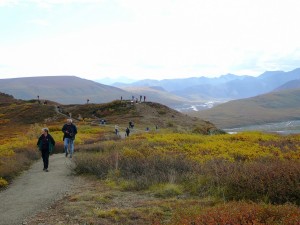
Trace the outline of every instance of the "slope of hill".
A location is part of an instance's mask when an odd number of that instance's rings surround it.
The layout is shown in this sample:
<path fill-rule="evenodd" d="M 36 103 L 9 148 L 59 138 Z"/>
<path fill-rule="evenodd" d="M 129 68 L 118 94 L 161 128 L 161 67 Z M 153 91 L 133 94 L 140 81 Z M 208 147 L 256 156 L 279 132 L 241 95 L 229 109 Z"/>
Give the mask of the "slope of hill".
<path fill-rule="evenodd" d="M 217 126 L 221 128 L 232 128 L 244 126 L 249 125 L 269 123 L 274 122 L 278 122 L 290 120 L 296 120 L 300 119 L 300 89 L 296 89 L 292 90 L 285 90 L 266 94 L 246 99 L 236 100 L 221 104 L 211 109 L 192 113 L 189 114 L 203 119 L 208 120 L 212 122 Z"/>
<path fill-rule="evenodd" d="M 121 126 L 128 126 L 129 121 L 132 121 L 138 128 L 143 130 L 147 127 L 151 130 L 155 129 L 156 125 L 159 128 L 167 128 L 179 131 L 186 131 L 207 134 L 213 132 L 219 132 L 215 125 L 207 121 L 194 117 L 188 116 L 159 103 L 149 102 L 145 102 L 133 104 L 129 101 L 121 101 L 119 100 L 108 103 L 102 104 L 67 105 L 63 106 L 63 112 L 72 112 L 73 117 L 94 118 L 99 123 L 101 118 L 106 120 L 108 124 L 113 125 L 117 124 Z"/>
<path fill-rule="evenodd" d="M 0 104 L 0 128 L 12 128 L 8 131 L 14 130 L 16 124 L 21 127 L 30 124 L 50 122 L 60 122 L 64 120 L 66 116 L 70 115 L 74 118 L 80 120 L 88 118 L 88 121 L 99 123 L 101 119 L 105 119 L 107 123 L 113 126 L 118 123 L 121 126 L 128 126 L 129 121 L 134 122 L 139 128 L 144 129 L 147 127 L 154 130 L 157 125 L 160 128 L 168 128 L 177 130 L 197 132 L 205 134 L 219 130 L 212 124 L 212 123 L 185 115 L 162 104 L 150 102 L 134 103 L 134 104 L 129 101 L 124 101 L 116 100 L 111 102 L 100 104 L 83 104 L 59 105 L 60 109 L 60 114 L 57 109 L 58 104 L 50 101 L 48 104 L 44 104 L 40 103 L 36 100 L 25 101 L 21 100 L 12 101 L 13 99 L 10 95 L 1 94 L 1 98 L 7 102 L 11 100 L 11 104 L 3 103 Z"/>
<path fill-rule="evenodd" d="M 300 79 L 296 79 L 298 80 L 293 80 L 286 83 L 280 86 L 273 91 L 276 91 L 291 89 L 300 89 Z"/>
<path fill-rule="evenodd" d="M 54 120 L 64 118 L 56 112 L 55 108 L 56 103 L 50 101 L 46 104 L 40 103 L 36 100 L 24 101 L 26 100 L 16 100 L 11 96 L 0 93 L 0 100 L 1 98 L 0 107 L 0 126 L 10 127 L 15 130 L 17 124 L 19 128 L 19 126 L 37 123 L 43 123 L 47 120 Z"/>
<path fill-rule="evenodd" d="M 35 99 L 39 98 L 44 99 L 50 100 L 64 104 L 81 104 L 86 103 L 88 98 L 91 102 L 98 103 L 102 103 L 118 99 L 122 96 L 129 99 L 132 94 L 125 91 L 115 87 L 105 85 L 92 81 L 73 76 L 49 76 L 47 77 L 30 77 L 24 78 L 2 79 L 0 81 L 0 91 L 14 96 L 15 98 L 24 100 Z"/>
<path fill-rule="evenodd" d="M 0 92 L 0 103 L 1 105 L 6 104 L 10 104 L 18 101 L 15 99 L 14 98 L 12 95 L 10 95 Z"/>

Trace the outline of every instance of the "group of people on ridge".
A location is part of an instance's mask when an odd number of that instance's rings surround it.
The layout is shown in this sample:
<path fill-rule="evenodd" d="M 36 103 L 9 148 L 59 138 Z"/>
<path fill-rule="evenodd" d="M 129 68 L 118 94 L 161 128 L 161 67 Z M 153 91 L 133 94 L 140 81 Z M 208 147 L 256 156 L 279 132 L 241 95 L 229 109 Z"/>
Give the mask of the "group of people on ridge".
<path fill-rule="evenodd" d="M 42 128 L 42 133 L 38 139 L 37 144 L 38 147 L 41 152 L 43 161 L 44 168 L 42 169 L 46 172 L 48 172 L 49 160 L 49 156 L 50 154 L 53 150 L 55 145 L 55 141 L 53 137 L 49 134 L 49 129 L 47 128 Z M 69 154 L 70 158 L 72 158 L 74 151 L 74 144 L 75 136 L 77 133 L 77 129 L 76 125 L 72 123 L 72 119 L 67 119 L 67 123 L 63 125 L 62 130 L 63 134 L 64 133 L 63 137 L 64 145 L 64 151 L 66 158 Z"/>

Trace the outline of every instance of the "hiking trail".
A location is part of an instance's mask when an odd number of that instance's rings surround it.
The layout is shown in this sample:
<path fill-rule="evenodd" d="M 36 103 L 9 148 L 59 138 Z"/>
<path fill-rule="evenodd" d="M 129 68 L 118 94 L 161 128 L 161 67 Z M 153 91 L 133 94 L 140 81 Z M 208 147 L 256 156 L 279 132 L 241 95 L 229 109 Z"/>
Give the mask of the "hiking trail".
<path fill-rule="evenodd" d="M 11 185 L 5 190 L 0 193 L 1 204 L 0 205 L 0 225 L 27 224 L 25 219 L 31 217 L 40 212 L 45 210 L 49 207 L 56 201 L 60 199 L 70 192 L 71 192 L 76 184 L 74 176 L 71 169 L 72 161 L 63 154 L 55 154 L 50 156 L 49 161 L 49 172 L 44 172 L 42 159 L 39 160 L 32 165 L 29 170 L 25 171 L 13 181 Z"/>

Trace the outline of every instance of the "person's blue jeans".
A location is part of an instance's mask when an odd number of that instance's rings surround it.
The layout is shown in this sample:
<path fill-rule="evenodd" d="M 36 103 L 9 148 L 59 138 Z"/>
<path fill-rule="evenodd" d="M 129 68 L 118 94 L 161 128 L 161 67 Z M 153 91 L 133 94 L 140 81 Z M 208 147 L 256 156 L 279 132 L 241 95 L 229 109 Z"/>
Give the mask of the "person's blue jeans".
<path fill-rule="evenodd" d="M 69 138 L 65 138 L 64 141 L 64 150 L 66 155 L 69 154 L 70 154 L 70 158 L 73 154 L 74 152 L 74 139 Z"/>

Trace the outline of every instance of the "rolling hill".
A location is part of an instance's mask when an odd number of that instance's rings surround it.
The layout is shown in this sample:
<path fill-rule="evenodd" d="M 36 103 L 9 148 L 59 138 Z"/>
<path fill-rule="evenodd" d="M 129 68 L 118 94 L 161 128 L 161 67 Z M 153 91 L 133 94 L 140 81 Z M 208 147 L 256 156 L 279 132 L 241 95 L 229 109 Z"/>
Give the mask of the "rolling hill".
<path fill-rule="evenodd" d="M 188 116 L 159 103 L 149 102 L 145 102 L 133 104 L 129 100 L 125 101 L 117 100 L 111 102 L 99 104 L 77 104 L 63 105 L 50 101 L 46 104 L 40 103 L 36 100 L 30 100 L 26 101 L 22 100 L 17 100 L 6 94 L 0 92 L 0 97 L 1 101 L 0 106 L 0 129 L 4 128 L 10 132 L 14 129 L 16 123 L 20 128 L 31 124 L 40 123 L 58 122 L 63 123 L 66 117 L 67 117 L 71 114 L 74 119 L 81 120 L 83 119 L 89 121 L 94 124 L 99 124 L 100 119 L 105 119 L 108 125 L 113 126 L 118 123 L 121 126 L 128 126 L 129 121 L 133 122 L 141 129 L 148 127 L 152 130 L 156 125 L 160 128 L 167 128 L 173 130 L 187 131 L 205 134 L 219 131 L 215 125 L 207 121 L 202 120 L 198 118 Z M 60 108 L 59 107 L 59 113 L 57 109 L 58 104 Z"/>
<path fill-rule="evenodd" d="M 300 120 L 300 89 L 287 89 L 289 90 L 276 91 L 266 94 L 250 98 L 230 101 L 226 103 L 221 104 L 211 109 L 195 112 L 189 114 L 213 122 L 217 126 L 223 129 L 226 128 L 234 128 L 248 125 L 252 125 L 283 121 L 294 120 Z"/>
<path fill-rule="evenodd" d="M 128 126 L 129 120 L 135 123 L 139 128 L 144 130 L 147 126 L 152 130 L 157 126 L 160 128 L 166 128 L 178 131 L 186 131 L 207 134 L 213 132 L 219 132 L 219 129 L 215 127 L 215 125 L 207 121 L 205 121 L 199 118 L 188 116 L 159 103 L 149 102 L 145 102 L 133 104 L 129 101 L 122 101 L 118 100 L 112 102 L 101 104 L 66 105 L 62 106 L 64 113 L 71 112 L 74 118 L 91 118 L 99 124 L 100 119 L 105 119 L 109 125 L 113 125 L 117 124 L 124 127 Z"/>
<path fill-rule="evenodd" d="M 78 104 L 87 102 L 87 98 L 91 102 L 98 103 L 102 103 L 118 99 L 123 96 L 124 100 L 126 98 L 130 98 L 131 94 L 121 89 L 114 87 L 105 85 L 92 81 L 84 79 L 74 76 L 50 76 L 46 77 L 28 77 L 24 78 L 2 79 L 0 81 L 0 91 L 14 96 L 15 98 L 20 99 L 26 100 L 33 99 L 37 99 L 37 95 L 41 99 L 45 99 L 57 102 L 63 104 Z"/>

